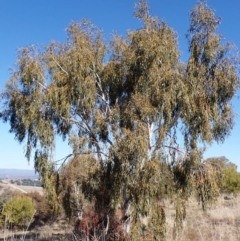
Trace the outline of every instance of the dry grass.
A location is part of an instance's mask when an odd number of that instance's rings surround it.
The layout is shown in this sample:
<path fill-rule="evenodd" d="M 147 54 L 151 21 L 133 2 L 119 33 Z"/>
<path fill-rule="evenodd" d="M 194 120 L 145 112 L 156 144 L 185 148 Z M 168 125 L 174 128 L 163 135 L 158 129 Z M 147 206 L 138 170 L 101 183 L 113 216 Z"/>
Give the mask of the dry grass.
<path fill-rule="evenodd" d="M 183 229 L 175 240 L 178 241 L 231 241 L 235 241 L 239 240 L 240 234 L 240 195 L 230 200 L 225 200 L 223 196 L 222 196 L 205 212 L 202 211 L 200 206 L 195 200 L 191 199 L 188 205 L 187 212 L 187 216 L 184 222 Z M 168 203 L 166 206 L 167 218 L 167 240 L 173 240 L 174 214 L 174 208 L 172 204 Z"/>
<path fill-rule="evenodd" d="M 28 193 L 32 192 L 36 192 L 35 191 L 42 195 L 43 193 L 43 189 L 42 187 L 28 186 L 20 186 L 13 184 L 11 184 L 9 180 L 2 180 L 2 183 L 0 183 L 0 195 L 3 195 L 6 188 L 10 188 L 11 190 L 16 192 L 16 191 L 20 193 L 22 193 L 21 189 L 26 192 Z"/>
<path fill-rule="evenodd" d="M 209 207 L 207 211 L 203 212 L 195 199 L 190 199 L 187 208 L 187 216 L 184 222 L 182 231 L 175 240 L 176 241 L 235 241 L 240 240 L 240 195 L 230 200 L 225 200 L 223 196 L 218 199 L 216 203 Z M 30 240 L 72 240 L 72 238 L 69 239 L 69 234 L 71 237 L 72 231 L 72 227 L 63 220 L 58 220 L 58 222 L 40 227 L 26 234 L 36 237 Z M 164 202 L 167 218 L 167 241 L 173 241 L 173 234 L 175 213 L 174 204 L 167 201 Z M 3 229 L 0 233 L 0 241 L 3 237 Z M 19 239 L 10 239 L 13 240 L 21 240 Z"/>
<path fill-rule="evenodd" d="M 25 230 L 19 230 L 13 227 L 12 227 L 8 229 L 0 229 L 0 241 L 16 241 L 20 240 L 25 241 L 47 241 L 72 240 L 72 239 L 68 238 L 72 236 L 72 226 L 70 226 L 64 219 L 60 219 L 55 222 L 51 224 L 48 224 L 41 226 L 29 231 Z"/>

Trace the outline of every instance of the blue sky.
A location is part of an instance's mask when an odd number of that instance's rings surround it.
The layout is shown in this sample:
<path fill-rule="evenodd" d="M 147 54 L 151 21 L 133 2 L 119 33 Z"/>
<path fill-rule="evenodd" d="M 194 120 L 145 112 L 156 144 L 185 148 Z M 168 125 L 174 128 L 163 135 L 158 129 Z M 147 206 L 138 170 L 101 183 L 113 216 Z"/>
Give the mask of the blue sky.
<path fill-rule="evenodd" d="M 3 90 L 6 82 L 10 75 L 10 68 L 14 68 L 14 64 L 17 59 L 17 48 L 34 44 L 40 46 L 50 43 L 51 40 L 62 41 L 66 41 L 66 29 L 71 22 L 80 20 L 86 18 L 92 21 L 96 25 L 103 30 L 106 40 L 110 39 L 111 33 L 117 33 L 124 36 L 127 30 L 133 30 L 138 28 L 142 25 L 138 20 L 133 17 L 134 5 L 137 0 L 62 0 L 36 0 L 32 1 L 22 0 L 0 0 L 0 89 Z M 188 56 L 187 49 L 187 42 L 185 37 L 189 24 L 189 12 L 196 3 L 194 0 L 149 0 L 151 14 L 165 20 L 170 27 L 177 31 L 179 38 L 179 48 L 182 53 L 181 60 L 186 61 Z M 226 39 L 240 48 L 240 16 L 239 12 L 240 6 L 240 0 L 234 0 L 228 1 L 220 0 L 208 0 L 208 5 L 215 10 L 217 16 L 220 16 L 222 20 L 218 31 L 223 34 Z M 9 133 L 9 125 L 0 122 L 0 168 L 9 168 L 32 169 L 34 165 L 33 162 L 28 163 L 24 156 L 24 145 L 21 145 L 14 140 L 14 135 Z M 231 161 L 240 166 L 240 148 L 239 144 L 240 134 L 240 99 L 235 98 L 233 102 L 234 108 L 236 115 L 236 124 L 230 137 L 225 140 L 224 144 L 218 145 L 214 144 L 208 148 L 204 156 L 209 157 L 225 156 Z M 59 139 L 56 143 L 55 158 L 58 159 L 68 154 L 70 150 L 65 142 L 64 144 Z"/>

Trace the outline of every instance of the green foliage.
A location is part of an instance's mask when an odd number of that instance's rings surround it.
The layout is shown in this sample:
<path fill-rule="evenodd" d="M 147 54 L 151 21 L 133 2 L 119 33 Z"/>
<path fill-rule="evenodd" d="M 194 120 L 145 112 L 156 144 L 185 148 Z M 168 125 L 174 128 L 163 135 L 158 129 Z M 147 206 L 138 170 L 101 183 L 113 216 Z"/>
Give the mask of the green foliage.
<path fill-rule="evenodd" d="M 63 206 L 65 210 L 66 215 L 69 219 L 73 219 L 73 218 L 78 212 L 80 213 L 91 205 L 87 200 L 87 199 L 94 201 L 94 195 L 96 195 L 96 189 L 101 188 L 100 175 L 100 166 L 96 162 L 95 158 L 91 156 L 81 156 L 83 157 L 78 157 L 71 159 L 65 167 L 61 170 L 60 175 L 60 181 L 61 185 L 60 198 L 61 196 Z M 104 200 L 99 193 L 97 198 L 101 199 L 103 203 L 99 209 L 104 205 Z"/>
<path fill-rule="evenodd" d="M 18 192 L 15 192 L 11 190 L 12 189 L 8 187 L 8 188 L 1 186 L 0 185 L 0 190 L 2 194 L 1 196 L 0 194 L 0 227 L 2 227 L 3 226 L 5 221 L 3 216 L 2 215 L 3 207 L 6 202 L 18 195 Z"/>
<path fill-rule="evenodd" d="M 36 171 L 38 171 L 41 176 L 41 180 L 42 186 L 44 189 L 47 201 L 47 208 L 49 213 L 52 217 L 53 218 L 62 213 L 62 207 L 60 203 L 59 202 L 58 193 L 59 195 L 59 174 L 55 170 L 55 166 L 53 162 L 48 159 L 47 158 L 47 154 L 44 152 L 38 152 L 38 150 L 35 154 L 35 167 Z"/>
<path fill-rule="evenodd" d="M 1 218 L 3 222 L 11 223 L 12 224 L 20 227 L 28 225 L 35 211 L 35 207 L 33 202 L 31 198 L 26 196 L 16 196 L 11 199 L 5 203 L 4 202 L 3 208 L 1 214 Z"/>
<path fill-rule="evenodd" d="M 190 194 L 196 191 L 204 209 L 206 203 L 215 198 L 218 192 L 218 170 L 213 164 L 202 162 L 202 153 L 199 146 L 208 144 L 214 141 L 222 142 L 230 132 L 233 126 L 233 115 L 231 101 L 237 90 L 239 82 L 238 65 L 235 56 L 229 54 L 230 46 L 223 44 L 221 36 L 216 31 L 220 20 L 208 6 L 200 1 L 190 13 L 190 26 L 187 36 L 189 48 L 189 60 L 185 63 L 181 63 L 176 33 L 164 22 L 155 17 L 150 16 L 147 2 L 140 1 L 136 7 L 135 16 L 144 23 L 141 29 L 128 32 L 125 39 L 115 35 L 110 44 L 105 43 L 102 33 L 97 27 L 85 20 L 80 23 L 72 23 L 68 29 L 68 43 L 52 43 L 43 50 L 31 47 L 20 49 L 16 70 L 12 75 L 3 94 L 4 107 L 0 114 L 3 120 L 10 123 L 11 129 L 18 141 L 26 140 L 26 157 L 30 158 L 31 152 L 35 150 L 35 168 L 40 173 L 42 184 L 45 189 L 52 212 L 60 213 L 62 202 L 69 219 L 79 209 L 92 207 L 95 216 L 105 225 L 107 236 L 106 240 L 111 240 L 110 230 L 118 230 L 116 223 L 122 223 L 121 231 L 126 239 L 133 237 L 138 240 L 151 234 L 150 240 L 164 240 L 165 220 L 164 210 L 157 205 L 160 198 L 172 193 L 176 201 L 176 224 L 177 230 L 185 216 L 185 204 Z M 54 148 L 54 141 L 56 134 L 68 140 L 73 152 L 59 163 L 52 160 L 52 152 Z M 117 212 L 119 205 L 125 214 L 118 218 Z M 178 138 L 182 134 L 184 145 L 180 149 Z M 143 220 L 152 220 L 144 224 L 144 232 L 138 232 L 143 226 Z M 69 157 L 75 157 L 66 164 Z"/>
<path fill-rule="evenodd" d="M 224 177 L 223 188 L 222 186 L 223 191 L 231 193 L 236 193 L 240 192 L 240 174 L 237 170 L 236 166 L 232 165 L 231 165 L 224 167 Z"/>
<path fill-rule="evenodd" d="M 221 170 L 220 175 L 218 179 L 218 186 L 221 190 L 221 192 L 235 193 L 235 194 L 239 192 L 240 190 L 240 174 L 237 170 L 237 166 L 229 161 L 226 157 L 221 157 L 209 158 L 205 161 L 208 163 L 211 163 L 212 166 L 214 166 L 220 170 Z"/>

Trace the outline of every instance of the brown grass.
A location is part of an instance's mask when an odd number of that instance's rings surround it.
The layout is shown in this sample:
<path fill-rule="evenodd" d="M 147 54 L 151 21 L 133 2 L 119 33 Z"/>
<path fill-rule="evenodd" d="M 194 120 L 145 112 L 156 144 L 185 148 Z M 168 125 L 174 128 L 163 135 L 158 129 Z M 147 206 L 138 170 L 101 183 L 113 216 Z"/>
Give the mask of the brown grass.
<path fill-rule="evenodd" d="M 23 193 L 19 190 L 21 189 L 28 193 L 32 192 L 36 192 L 35 191 L 42 195 L 43 193 L 43 189 L 42 187 L 26 186 L 20 186 L 13 184 L 11 184 L 9 180 L 2 180 L 2 183 L 0 183 L 0 195 L 4 195 L 3 194 L 7 187 L 8 188 L 13 191 L 19 193 Z"/>
<path fill-rule="evenodd" d="M 4 230 L 4 228 L 0 229 L 0 241 L 3 240 L 5 241 L 29 240 L 34 241 L 32 240 L 41 241 L 48 241 L 53 240 L 51 241 L 64 240 L 73 240 L 71 239 L 65 239 L 65 237 L 71 237 L 73 228 L 63 219 L 58 219 L 53 223 L 49 223 L 45 225 L 36 228 L 32 230 L 19 230 L 15 227 L 12 227 Z M 5 240 L 4 239 L 6 236 Z"/>
<path fill-rule="evenodd" d="M 223 195 L 205 212 L 202 211 L 200 206 L 195 199 L 191 198 L 188 203 L 186 220 L 184 222 L 182 231 L 175 240 L 176 241 L 235 241 L 240 240 L 240 195 L 229 200 L 225 200 Z M 72 227 L 62 219 L 55 223 L 42 226 L 28 233 L 36 236 L 33 240 L 59 240 L 59 236 L 55 237 L 57 235 L 61 235 L 65 237 L 72 235 Z M 174 241 L 173 236 L 175 212 L 174 204 L 169 201 L 165 201 L 164 204 L 166 213 L 167 229 L 167 241 Z M 0 239 L 3 238 L 3 229 L 0 233 Z"/>
<path fill-rule="evenodd" d="M 190 199 L 187 210 L 187 216 L 185 222 L 184 220 L 183 229 L 175 240 L 178 241 L 235 241 L 240 240 L 240 196 L 235 197 L 230 200 L 225 200 L 223 195 L 216 202 L 216 203 L 209 207 L 207 211 L 203 212 L 200 205 L 193 199 Z M 172 204 L 166 202 L 167 224 L 167 240 L 173 240 L 174 214 L 174 208 Z"/>

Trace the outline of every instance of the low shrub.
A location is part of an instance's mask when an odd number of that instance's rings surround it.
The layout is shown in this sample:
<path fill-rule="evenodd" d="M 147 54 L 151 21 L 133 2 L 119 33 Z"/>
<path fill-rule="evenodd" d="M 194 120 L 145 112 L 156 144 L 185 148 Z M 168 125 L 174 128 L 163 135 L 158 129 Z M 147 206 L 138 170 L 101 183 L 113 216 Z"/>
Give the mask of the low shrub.
<path fill-rule="evenodd" d="M 35 207 L 34 202 L 33 202 L 31 197 L 23 196 L 15 196 L 8 201 L 4 203 L 2 208 L 1 217 L 2 222 L 10 224 L 19 227 L 26 227 L 29 223 L 31 219 L 35 212 Z"/>

